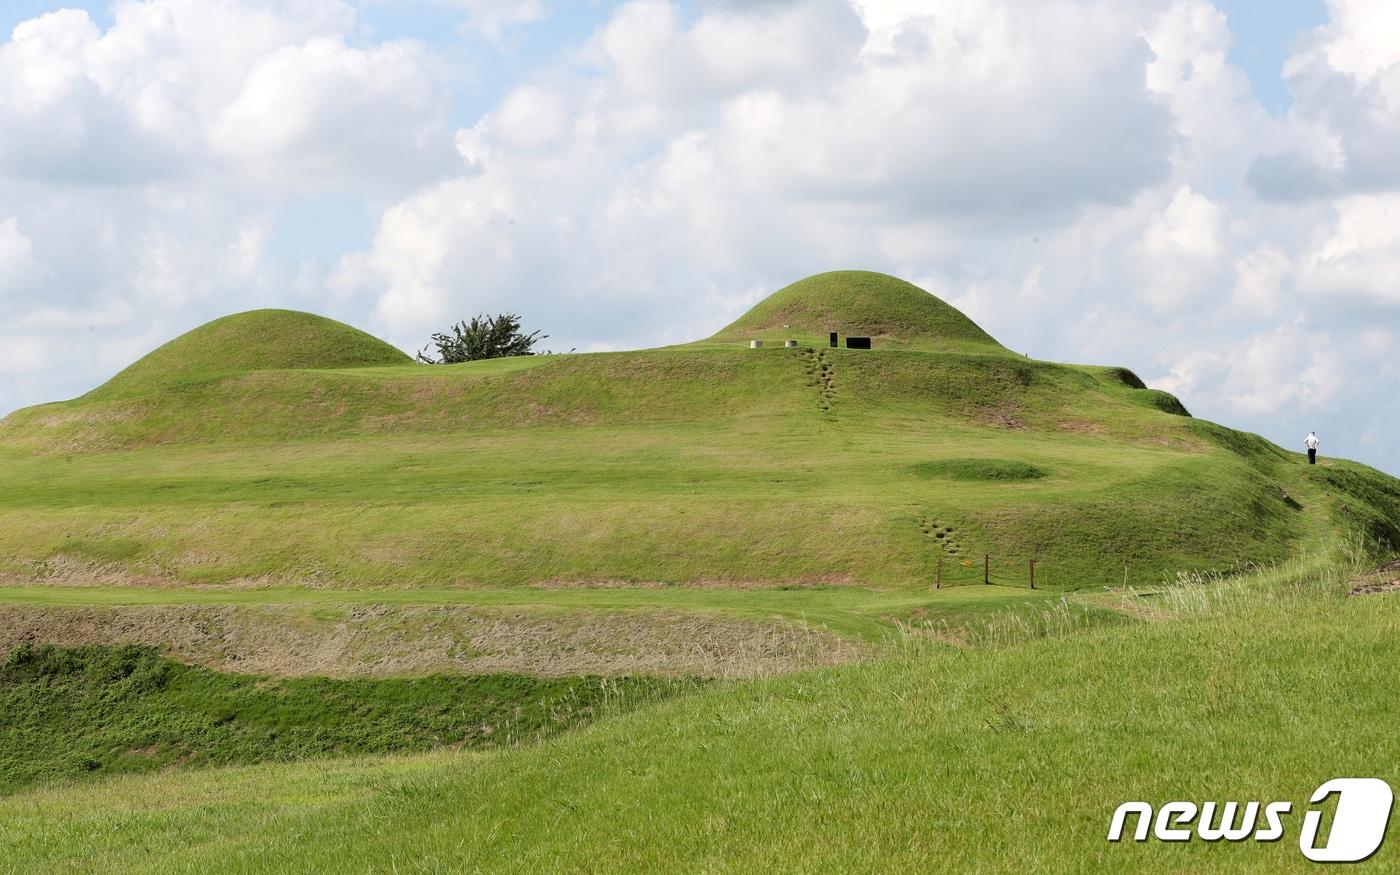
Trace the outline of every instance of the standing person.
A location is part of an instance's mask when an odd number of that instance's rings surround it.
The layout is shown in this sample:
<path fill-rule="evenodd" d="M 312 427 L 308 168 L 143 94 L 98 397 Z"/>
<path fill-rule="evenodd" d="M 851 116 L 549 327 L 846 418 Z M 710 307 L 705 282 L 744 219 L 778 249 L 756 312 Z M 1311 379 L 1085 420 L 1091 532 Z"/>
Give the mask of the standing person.
<path fill-rule="evenodd" d="M 1319 445 L 1319 440 L 1315 432 L 1310 432 L 1305 440 L 1305 444 L 1307 448 L 1309 464 L 1314 466 L 1316 463 L 1317 449 Z"/>

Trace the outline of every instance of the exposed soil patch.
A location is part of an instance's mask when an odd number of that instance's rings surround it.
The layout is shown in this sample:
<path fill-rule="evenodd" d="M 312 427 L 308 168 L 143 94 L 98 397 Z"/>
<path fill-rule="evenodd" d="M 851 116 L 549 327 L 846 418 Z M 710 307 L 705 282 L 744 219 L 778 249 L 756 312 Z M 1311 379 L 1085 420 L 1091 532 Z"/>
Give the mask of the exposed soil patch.
<path fill-rule="evenodd" d="M 1019 406 L 1008 402 L 996 407 L 984 406 L 978 408 L 974 418 L 985 425 L 993 427 L 1016 431 L 1028 430 L 1028 425 L 1017 415 L 1020 411 Z"/>
<path fill-rule="evenodd" d="M 1353 596 L 1377 594 L 1400 591 L 1400 557 L 1380 567 L 1374 572 L 1353 581 L 1353 585 L 1348 594 Z"/>
<path fill-rule="evenodd" d="M 1350 596 L 1376 594 L 1388 592 L 1400 591 L 1400 578 L 1380 583 L 1371 583 L 1359 585 L 1349 591 Z"/>
<path fill-rule="evenodd" d="M 853 661 L 865 654 L 862 647 L 837 636 L 781 620 L 757 621 L 672 611 L 568 611 L 551 609 L 365 605 L 352 607 L 226 606 L 0 607 L 0 646 L 7 650 L 19 643 L 71 645 L 140 643 L 157 647 L 174 658 L 218 670 L 275 676 L 383 677 L 451 673 L 511 672 L 547 677 L 584 674 L 690 676 L 733 678 L 765 676 Z"/>
<path fill-rule="evenodd" d="M 1108 433 L 1108 429 L 1101 423 L 1085 420 L 1060 420 L 1055 423 L 1056 430 L 1063 432 L 1076 433 L 1094 435 L 1104 435 Z"/>

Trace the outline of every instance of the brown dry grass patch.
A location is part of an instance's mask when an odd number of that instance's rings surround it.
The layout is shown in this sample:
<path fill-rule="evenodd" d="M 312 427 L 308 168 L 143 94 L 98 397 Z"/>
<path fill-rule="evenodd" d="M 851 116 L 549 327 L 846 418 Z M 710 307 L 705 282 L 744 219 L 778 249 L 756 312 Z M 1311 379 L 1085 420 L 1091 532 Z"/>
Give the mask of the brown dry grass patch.
<path fill-rule="evenodd" d="M 1373 572 L 1353 580 L 1348 595 L 1352 596 L 1369 595 L 1400 591 L 1400 557 L 1380 567 Z"/>
<path fill-rule="evenodd" d="M 448 673 L 512 672 L 547 677 L 587 674 L 752 678 L 850 662 L 865 656 L 865 648 L 828 632 L 781 620 L 759 621 L 680 611 L 608 611 L 448 606 L 401 606 L 369 605 L 339 608 L 227 606 L 0 607 L 0 647 L 45 643 L 65 646 L 139 644 L 155 646 L 174 658 L 218 670 L 273 676 L 388 677 Z"/>
<path fill-rule="evenodd" d="M 1109 434 L 1107 427 L 1102 424 L 1094 421 L 1069 419 L 1055 422 L 1055 429 L 1062 432 L 1084 434 L 1099 436 Z"/>
<path fill-rule="evenodd" d="M 865 585 L 847 574 L 828 573 L 773 580 L 728 578 L 705 578 L 671 583 L 660 581 L 640 581 L 613 579 L 557 578 L 530 583 L 531 588 L 547 590 L 582 589 L 669 589 L 730 590 L 767 590 L 839 586 L 844 587 L 857 587 Z"/>
<path fill-rule="evenodd" d="M 139 573 L 115 564 L 59 553 L 40 560 L 16 559 L 10 563 L 14 571 L 0 570 L 0 587 L 40 586 L 103 587 L 109 586 L 160 587 L 189 586 L 165 575 Z"/>
<path fill-rule="evenodd" d="M 983 425 L 1013 431 L 1024 431 L 1029 429 L 1027 423 L 1017 415 L 1021 413 L 1020 405 L 1012 402 L 1005 402 L 996 406 L 983 405 L 976 408 L 973 419 Z"/>

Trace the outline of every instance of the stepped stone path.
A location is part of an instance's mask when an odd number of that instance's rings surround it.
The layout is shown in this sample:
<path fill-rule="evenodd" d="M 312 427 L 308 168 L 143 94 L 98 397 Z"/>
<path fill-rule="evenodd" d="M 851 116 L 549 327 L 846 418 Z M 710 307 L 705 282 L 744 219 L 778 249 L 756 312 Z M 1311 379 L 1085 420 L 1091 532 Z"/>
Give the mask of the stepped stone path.
<path fill-rule="evenodd" d="M 947 556 L 955 559 L 960 558 L 963 551 L 961 546 L 956 537 L 956 533 L 953 527 L 941 524 L 930 515 L 926 514 L 919 519 L 920 529 L 926 537 L 941 547 Z"/>
<path fill-rule="evenodd" d="M 830 413 L 833 407 L 836 389 L 834 377 L 834 367 L 826 349 L 803 349 L 802 353 L 805 360 L 805 368 L 809 386 L 817 390 L 819 408 L 824 412 Z"/>

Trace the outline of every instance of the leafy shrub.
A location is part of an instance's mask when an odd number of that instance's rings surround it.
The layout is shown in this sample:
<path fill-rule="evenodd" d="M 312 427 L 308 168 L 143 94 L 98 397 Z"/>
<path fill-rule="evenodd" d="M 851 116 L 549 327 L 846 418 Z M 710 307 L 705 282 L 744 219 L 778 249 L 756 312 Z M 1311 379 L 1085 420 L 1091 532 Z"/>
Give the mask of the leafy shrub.
<path fill-rule="evenodd" d="M 492 317 L 481 314 L 452 326 L 449 333 L 433 333 L 430 345 L 437 348 L 437 359 L 426 355 L 427 347 L 417 355 L 418 361 L 429 364 L 449 364 L 493 358 L 533 355 L 533 345 L 548 337 L 536 331 L 526 335 L 521 330 L 521 318 L 516 314 L 508 313 Z"/>

